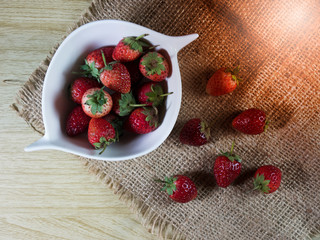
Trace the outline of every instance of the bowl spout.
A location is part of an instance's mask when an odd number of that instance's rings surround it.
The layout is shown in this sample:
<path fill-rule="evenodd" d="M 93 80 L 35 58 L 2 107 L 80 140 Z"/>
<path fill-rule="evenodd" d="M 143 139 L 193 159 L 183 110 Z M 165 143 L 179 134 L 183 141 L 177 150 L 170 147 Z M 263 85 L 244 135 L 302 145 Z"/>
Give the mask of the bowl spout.
<path fill-rule="evenodd" d="M 188 35 L 175 37 L 172 37 L 171 41 L 170 39 L 170 45 L 174 47 L 177 52 L 179 51 L 193 41 L 199 37 L 199 35 L 197 34 L 192 34 Z"/>
<path fill-rule="evenodd" d="M 48 149 L 52 149 L 52 144 L 49 140 L 47 136 L 43 136 L 42 138 L 35 142 L 24 148 L 24 151 L 28 152 L 42 150 Z"/>

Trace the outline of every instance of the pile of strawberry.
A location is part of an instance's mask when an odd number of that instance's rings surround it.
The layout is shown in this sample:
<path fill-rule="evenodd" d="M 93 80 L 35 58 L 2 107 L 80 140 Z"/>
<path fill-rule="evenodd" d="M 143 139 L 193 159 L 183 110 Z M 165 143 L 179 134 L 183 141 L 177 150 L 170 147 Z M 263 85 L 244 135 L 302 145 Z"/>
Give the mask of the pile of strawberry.
<path fill-rule="evenodd" d="M 241 173 L 242 163 L 241 158 L 233 152 L 234 146 L 234 141 L 229 152 L 223 152 L 218 156 L 214 160 L 212 173 L 218 186 L 224 188 L 228 187 Z M 177 202 L 183 203 L 188 202 L 196 198 L 197 194 L 197 189 L 195 184 L 189 177 L 182 175 L 177 175 L 172 177 L 167 177 L 163 180 L 156 180 L 164 184 L 162 190 L 167 192 L 170 198 Z M 268 124 L 265 112 L 256 108 L 252 108 L 244 111 L 234 118 L 231 125 L 232 128 L 244 134 L 255 135 L 261 134 L 266 131 Z M 238 66 L 235 70 L 230 70 L 223 68 L 218 69 L 209 80 L 206 87 L 206 92 L 212 96 L 220 96 L 230 93 L 235 90 L 240 81 L 237 76 L 239 69 Z M 193 146 L 200 146 L 205 144 L 209 141 L 210 135 L 210 128 L 207 123 L 199 118 L 194 118 L 187 121 L 181 130 L 179 139 L 181 143 Z M 265 165 L 258 168 L 253 176 L 253 190 L 259 190 L 267 195 L 275 191 L 280 187 L 282 173 L 280 169 L 272 165 Z"/>
<path fill-rule="evenodd" d="M 76 79 L 71 83 L 69 91 L 73 102 L 77 104 L 72 110 L 68 116 L 66 124 L 66 134 L 71 137 L 87 133 L 88 140 L 95 149 L 101 149 L 100 154 L 105 150 L 107 146 L 114 142 L 119 141 L 119 137 L 126 131 L 132 132 L 138 134 L 145 134 L 155 130 L 159 125 L 159 120 L 158 109 L 164 102 L 165 97 L 169 94 L 164 91 L 163 83 L 168 76 L 170 70 L 168 61 L 163 55 L 158 52 L 154 51 L 154 47 L 144 38 L 148 35 L 144 34 L 140 36 L 126 37 L 120 40 L 116 46 L 104 46 L 94 50 L 87 55 L 85 59 L 85 64 L 81 66 L 81 77 Z"/>

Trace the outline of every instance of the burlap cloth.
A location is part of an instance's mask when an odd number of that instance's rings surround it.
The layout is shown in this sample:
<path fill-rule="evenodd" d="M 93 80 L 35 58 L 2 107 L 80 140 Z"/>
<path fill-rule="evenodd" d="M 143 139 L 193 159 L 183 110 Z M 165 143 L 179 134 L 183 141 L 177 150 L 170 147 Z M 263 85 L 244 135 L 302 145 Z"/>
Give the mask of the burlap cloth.
<path fill-rule="evenodd" d="M 168 35 L 180 35 L 198 33 L 200 37 L 180 52 L 178 56 L 181 69 L 183 92 L 182 104 L 178 120 L 170 136 L 158 149 L 147 155 L 136 159 L 120 162 L 107 162 L 84 159 L 87 167 L 124 199 L 141 218 L 142 223 L 154 233 L 166 238 L 209 239 L 308 239 L 320 231 L 320 195 L 319 191 L 320 129 L 319 123 L 320 101 L 320 43 L 320 9 L 317 1 L 270 1 L 241 0 L 237 1 L 211 1 L 207 0 L 177 1 L 120 0 L 100 1 L 94 0 L 90 8 L 66 34 L 81 25 L 95 20 L 106 19 L 121 19 L 139 24 Z M 17 96 L 17 101 L 13 106 L 24 119 L 37 131 L 44 133 L 41 111 L 41 94 L 43 81 L 47 67 L 57 47 L 56 45 L 50 54 L 34 72 Z M 235 150 L 243 159 L 243 169 L 241 177 L 230 187 L 223 189 L 216 186 L 212 172 L 213 162 L 220 150 L 229 150 L 233 139 L 237 140 Z M 152 179 L 174 174 L 185 174 L 191 176 L 198 186 L 198 198 L 188 204 L 178 204 L 173 202 L 160 190 L 161 186 Z M 206 82 L 212 73 L 221 66 L 231 67 L 241 65 L 241 77 L 243 81 L 234 93 L 219 97 L 211 97 L 204 93 Z M 249 136 L 235 132 L 230 127 L 230 121 L 238 112 L 251 107 L 257 107 L 266 111 L 271 125 L 266 133 L 256 136 Z M 212 127 L 212 141 L 208 144 L 198 148 L 179 144 L 178 138 L 179 132 L 185 122 L 191 117 L 201 117 L 209 122 Z M 283 170 L 283 179 L 280 188 L 276 193 L 268 195 L 247 192 L 252 186 L 252 175 L 257 167 L 266 164 L 274 164 Z"/>

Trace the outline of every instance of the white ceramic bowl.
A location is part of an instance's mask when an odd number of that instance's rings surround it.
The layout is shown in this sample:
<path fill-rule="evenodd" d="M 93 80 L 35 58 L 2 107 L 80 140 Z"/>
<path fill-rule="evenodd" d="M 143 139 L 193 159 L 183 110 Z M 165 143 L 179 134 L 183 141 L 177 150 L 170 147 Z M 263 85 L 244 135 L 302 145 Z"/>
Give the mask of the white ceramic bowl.
<path fill-rule="evenodd" d="M 42 111 L 45 130 L 45 135 L 39 140 L 25 148 L 25 151 L 32 151 L 48 149 L 53 149 L 71 153 L 93 159 L 114 161 L 130 159 L 144 155 L 154 150 L 163 143 L 170 133 L 175 124 L 180 109 L 182 92 L 181 79 L 177 58 L 177 54 L 179 50 L 197 38 L 198 34 L 174 37 L 164 35 L 149 29 L 129 22 L 114 20 L 102 20 L 86 24 L 78 28 L 69 35 L 62 43 L 54 55 L 48 68 L 44 81 L 42 97 Z M 85 136 L 73 137 L 68 137 L 65 133 L 65 124 L 67 115 L 71 111 L 73 104 L 66 93 L 67 87 L 75 77 L 72 71 L 79 71 L 79 67 L 84 61 L 85 56 L 91 51 L 102 46 L 115 45 L 125 36 L 138 36 L 145 33 L 149 34 L 146 38 L 154 45 L 158 45 L 160 49 L 165 49 L 171 59 L 172 69 L 172 75 L 167 79 L 168 91 L 175 93 L 168 96 L 166 100 L 166 113 L 160 126 L 154 131 L 150 133 L 142 135 L 126 135 L 121 138 L 119 142 L 111 145 L 105 150 L 103 154 L 99 155 L 99 150 L 95 150 L 89 143 Z"/>

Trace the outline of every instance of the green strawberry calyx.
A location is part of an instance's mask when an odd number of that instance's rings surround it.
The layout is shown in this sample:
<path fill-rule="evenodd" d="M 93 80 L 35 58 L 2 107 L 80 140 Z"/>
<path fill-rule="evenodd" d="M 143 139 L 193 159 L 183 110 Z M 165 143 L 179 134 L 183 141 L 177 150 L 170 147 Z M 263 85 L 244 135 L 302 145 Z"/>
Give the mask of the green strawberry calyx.
<path fill-rule="evenodd" d="M 265 123 L 264 130 L 262 131 L 267 132 L 267 130 L 270 124 L 270 121 L 268 120 L 267 119 Z"/>
<path fill-rule="evenodd" d="M 269 193 L 270 189 L 268 185 L 269 185 L 270 181 L 271 180 L 265 180 L 265 176 L 263 175 L 261 175 L 257 174 L 255 178 L 253 184 L 254 182 L 254 189 L 252 190 L 260 190 L 265 193 Z"/>
<path fill-rule="evenodd" d="M 126 116 L 130 114 L 134 108 L 139 107 L 143 107 L 148 105 L 146 104 L 137 104 L 135 99 L 132 93 L 133 92 L 128 92 L 130 93 L 122 93 L 119 101 L 120 111 L 119 115 L 122 116 Z"/>
<path fill-rule="evenodd" d="M 156 107 L 143 107 L 143 109 L 142 113 L 146 116 L 145 121 L 147 121 L 149 124 L 149 126 L 154 127 L 156 128 L 158 125 L 158 111 Z"/>
<path fill-rule="evenodd" d="M 147 92 L 146 95 L 147 96 L 148 96 L 147 102 L 152 102 L 152 105 L 155 107 L 159 106 L 163 101 L 166 96 L 173 94 L 173 92 L 165 93 L 163 93 L 163 89 L 162 89 L 161 85 L 157 84 L 152 84 L 151 87 L 151 92 Z"/>
<path fill-rule="evenodd" d="M 108 146 L 112 143 L 116 142 L 116 139 L 115 138 L 111 138 L 107 140 L 105 137 L 102 137 L 98 140 L 100 141 L 92 144 L 95 146 L 95 149 L 102 149 L 102 151 L 98 153 L 101 154 L 105 151 L 105 150 L 107 147 Z"/>
<path fill-rule="evenodd" d="M 85 58 L 85 64 L 80 66 L 80 70 L 81 68 L 82 72 L 80 72 L 80 74 L 86 77 L 91 77 L 99 81 L 100 83 L 100 73 L 101 73 L 95 66 L 95 62 L 91 62 L 90 65 Z M 79 72 L 73 72 L 77 74 Z"/>
<path fill-rule="evenodd" d="M 104 87 L 101 88 L 101 89 L 94 92 L 93 94 L 89 95 L 88 96 L 88 100 L 84 103 L 91 106 L 91 112 L 94 116 L 97 112 L 100 112 L 100 114 L 103 110 L 103 105 L 107 103 L 107 99 L 105 96 L 104 90 L 103 89 Z"/>
<path fill-rule="evenodd" d="M 241 156 L 239 156 L 235 154 L 234 154 L 233 150 L 234 150 L 235 141 L 233 141 L 230 152 L 223 152 L 221 151 L 222 156 L 224 156 L 228 158 L 231 162 L 236 161 L 240 162 L 242 161 L 240 157 Z"/>
<path fill-rule="evenodd" d="M 83 71 L 79 73 L 86 77 L 90 77 L 95 78 L 98 82 L 102 82 L 100 80 L 100 74 L 105 70 L 112 70 L 112 65 L 116 63 L 118 63 L 118 61 L 109 62 L 111 63 L 107 64 L 106 61 L 105 56 L 102 50 L 101 49 L 101 53 L 103 61 L 105 66 L 99 70 L 99 69 L 95 67 L 95 63 L 94 61 L 89 64 L 85 58 L 85 64 L 80 66 L 80 69 Z M 76 73 L 78 72 L 73 72 Z"/>
<path fill-rule="evenodd" d="M 157 179 L 154 181 L 159 182 L 164 184 L 164 185 L 162 189 L 161 190 L 161 191 L 165 191 L 169 194 L 167 195 L 172 195 L 173 193 L 176 189 L 175 181 L 177 181 L 177 178 L 175 177 L 165 177 L 165 179 L 163 180 Z"/>
<path fill-rule="evenodd" d="M 139 36 L 138 37 L 134 36 L 122 38 L 124 39 L 122 40 L 125 45 L 129 45 L 131 49 L 138 51 L 141 53 L 143 52 L 143 47 L 149 47 L 150 45 L 144 38 L 144 37 L 150 35 L 148 34 L 143 34 Z"/>
<path fill-rule="evenodd" d="M 211 131 L 209 126 L 206 121 L 203 121 L 203 119 L 200 123 L 200 131 L 203 135 L 204 134 L 205 137 L 208 141 L 211 135 L 210 131 Z"/>
<path fill-rule="evenodd" d="M 145 69 L 148 75 L 155 75 L 153 74 L 161 75 L 161 72 L 166 70 L 164 65 L 163 62 L 164 62 L 164 58 L 158 55 L 157 52 L 150 52 L 144 56 L 142 61 L 141 63 L 144 67 L 145 65 Z"/>
<path fill-rule="evenodd" d="M 240 66 L 235 67 L 237 68 L 232 69 L 228 69 L 225 71 L 231 73 L 232 80 L 233 79 L 236 83 L 238 86 L 239 84 L 239 83 L 243 80 L 239 78 L 238 75 L 240 71 Z"/>

